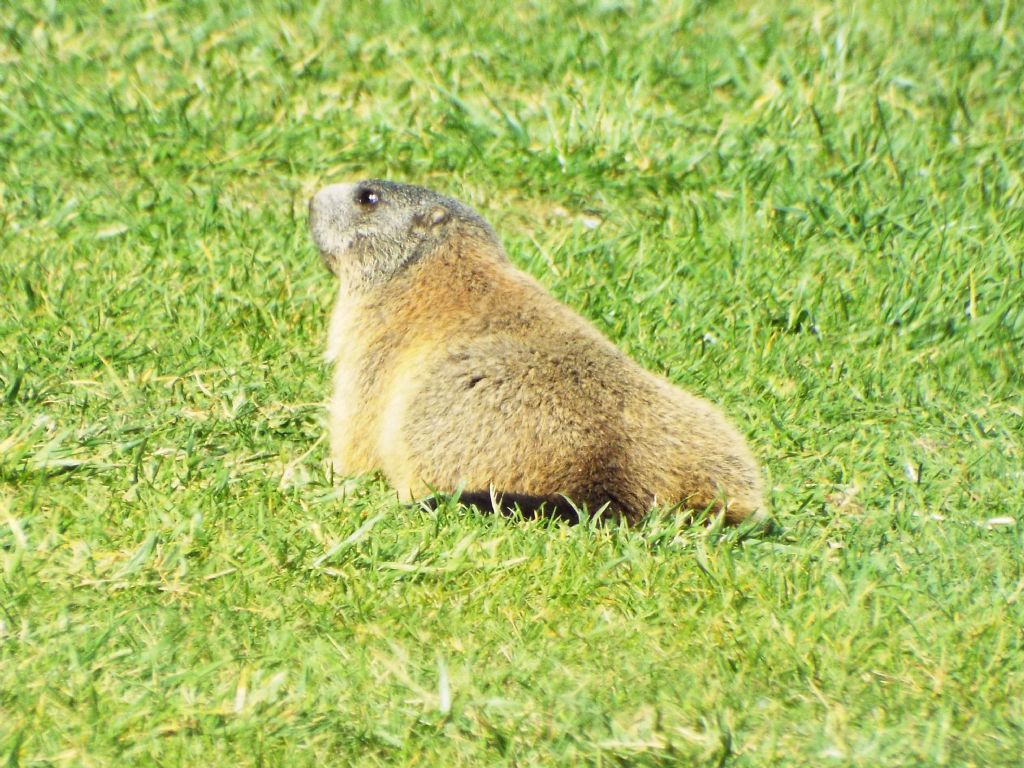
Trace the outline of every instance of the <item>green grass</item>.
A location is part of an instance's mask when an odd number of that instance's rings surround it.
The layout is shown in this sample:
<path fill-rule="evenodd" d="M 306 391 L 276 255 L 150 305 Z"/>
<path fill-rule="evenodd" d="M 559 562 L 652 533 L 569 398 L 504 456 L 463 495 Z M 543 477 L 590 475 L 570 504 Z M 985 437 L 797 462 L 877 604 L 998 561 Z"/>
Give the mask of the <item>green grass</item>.
<path fill-rule="evenodd" d="M 209 2 L 7 2 L 0 6 L 0 760 L 9 766 L 142 765 L 1014 765 L 1024 750 L 1024 15 L 1020 2 L 643 2 L 350 4 L 284 2 L 247 8 Z M 371 175 L 426 184 L 469 201 L 496 225 L 513 258 L 643 363 L 724 405 L 763 460 L 776 531 L 726 531 L 657 518 L 636 529 L 499 520 L 449 504 L 433 512 L 399 506 L 382 478 L 347 481 L 326 475 L 323 404 L 330 382 L 321 357 L 333 287 L 305 233 L 305 201 L 319 184 Z"/>

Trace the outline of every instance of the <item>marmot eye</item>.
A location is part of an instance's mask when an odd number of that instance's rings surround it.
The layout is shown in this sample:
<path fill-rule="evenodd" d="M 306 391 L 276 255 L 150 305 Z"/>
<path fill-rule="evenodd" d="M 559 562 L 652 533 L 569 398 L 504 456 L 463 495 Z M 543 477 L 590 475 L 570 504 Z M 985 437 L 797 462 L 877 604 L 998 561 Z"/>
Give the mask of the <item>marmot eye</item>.
<path fill-rule="evenodd" d="M 357 194 L 357 202 L 362 205 L 367 206 L 375 206 L 379 201 L 379 196 L 377 192 L 371 189 L 364 189 L 359 190 Z"/>

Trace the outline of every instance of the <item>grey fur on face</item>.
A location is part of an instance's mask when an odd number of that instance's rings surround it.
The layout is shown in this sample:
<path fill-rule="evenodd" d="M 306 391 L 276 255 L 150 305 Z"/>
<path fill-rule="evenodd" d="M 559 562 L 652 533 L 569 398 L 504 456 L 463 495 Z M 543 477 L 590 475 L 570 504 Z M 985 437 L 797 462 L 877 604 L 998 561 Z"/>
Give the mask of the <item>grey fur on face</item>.
<path fill-rule="evenodd" d="M 311 199 L 309 206 L 311 234 L 325 265 L 343 284 L 354 290 L 388 280 L 430 250 L 430 246 L 443 239 L 444 228 L 455 219 L 494 236 L 489 226 L 471 209 L 459 202 L 422 187 L 373 179 L 351 184 L 336 184 L 324 188 Z"/>

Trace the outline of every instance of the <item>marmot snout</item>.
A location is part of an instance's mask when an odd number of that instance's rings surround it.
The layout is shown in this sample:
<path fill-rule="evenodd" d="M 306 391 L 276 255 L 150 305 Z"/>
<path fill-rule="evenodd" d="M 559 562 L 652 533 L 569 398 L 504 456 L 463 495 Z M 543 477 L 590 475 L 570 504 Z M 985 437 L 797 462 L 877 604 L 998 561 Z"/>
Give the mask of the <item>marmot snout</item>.
<path fill-rule="evenodd" d="M 468 206 L 421 187 L 374 180 L 326 187 L 310 201 L 310 229 L 325 264 L 339 279 L 339 290 L 331 320 L 327 356 L 335 365 L 334 391 L 329 410 L 332 461 L 341 475 L 381 470 L 405 499 L 462 489 L 473 502 L 495 496 L 525 508 L 541 505 L 564 510 L 566 499 L 595 511 L 602 506 L 635 522 L 656 505 L 723 511 L 727 520 L 737 522 L 762 507 L 760 472 L 742 437 L 715 407 L 636 365 L 584 319 L 551 297 L 535 280 L 512 266 L 491 227 Z"/>

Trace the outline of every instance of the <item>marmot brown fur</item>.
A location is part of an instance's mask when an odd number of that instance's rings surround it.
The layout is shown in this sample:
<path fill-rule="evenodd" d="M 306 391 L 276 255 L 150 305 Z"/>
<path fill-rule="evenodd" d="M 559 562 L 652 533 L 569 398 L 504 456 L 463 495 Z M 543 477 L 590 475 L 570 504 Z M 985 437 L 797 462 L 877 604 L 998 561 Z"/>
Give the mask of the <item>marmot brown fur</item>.
<path fill-rule="evenodd" d="M 421 187 L 373 180 L 325 187 L 310 201 L 310 228 L 325 265 L 341 280 L 330 326 L 327 356 L 336 366 L 329 420 L 332 460 L 339 475 L 381 470 L 404 499 L 463 490 L 463 500 L 502 499 L 531 513 L 541 504 L 564 513 L 567 499 L 594 512 L 602 507 L 635 522 L 654 506 L 723 512 L 727 521 L 738 522 L 763 506 L 759 469 L 741 436 L 715 407 L 636 365 L 588 322 L 549 295 L 540 284 L 511 264 L 492 228 L 468 206 Z"/>

